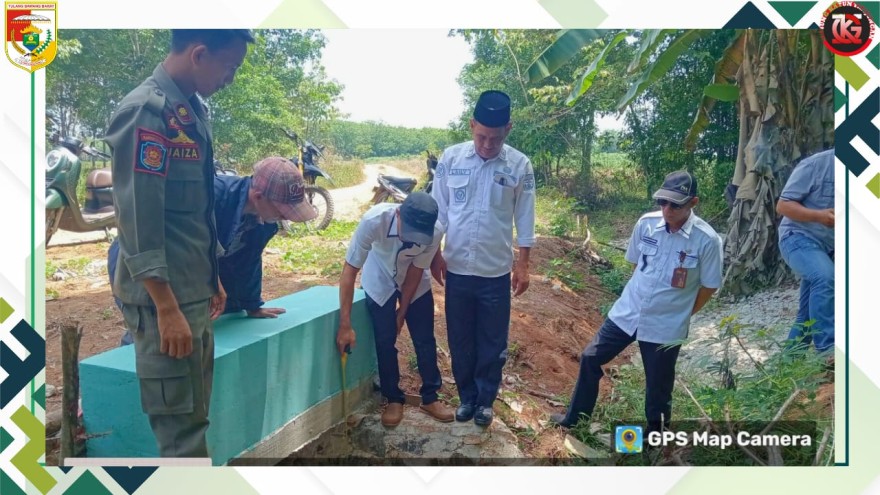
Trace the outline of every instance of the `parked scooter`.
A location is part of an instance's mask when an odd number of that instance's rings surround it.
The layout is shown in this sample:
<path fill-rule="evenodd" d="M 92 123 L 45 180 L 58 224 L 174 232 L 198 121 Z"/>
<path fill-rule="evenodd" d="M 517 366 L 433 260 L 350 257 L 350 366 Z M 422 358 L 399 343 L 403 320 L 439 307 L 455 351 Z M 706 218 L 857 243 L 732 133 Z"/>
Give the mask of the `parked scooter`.
<path fill-rule="evenodd" d="M 58 139 L 58 145 L 47 154 L 46 187 L 46 246 L 58 229 L 74 232 L 84 232 L 104 230 L 109 240 L 111 236 L 109 229 L 115 226 L 115 218 L 112 195 L 112 183 L 109 168 L 93 170 L 86 179 L 86 199 L 84 207 L 80 208 L 77 191 L 82 165 L 80 158 L 81 154 L 109 161 L 110 156 L 90 146 L 84 146 L 82 140 L 75 138 L 66 137 Z"/>
<path fill-rule="evenodd" d="M 309 140 L 302 142 L 295 132 L 282 128 L 281 130 L 296 144 L 299 155 L 290 159 L 299 167 L 306 183 L 305 193 L 309 201 L 318 212 L 316 219 L 307 223 L 311 229 L 322 230 L 328 227 L 332 219 L 334 211 L 333 198 L 325 188 L 316 185 L 316 180 L 319 176 L 324 178 L 330 183 L 335 185 L 330 175 L 317 166 L 317 158 L 324 158 L 322 151 L 325 146 L 317 146 Z M 282 228 L 289 233 L 291 232 L 291 223 L 285 220 L 281 222 Z"/>
<path fill-rule="evenodd" d="M 373 205 L 388 201 L 393 202 L 402 203 L 408 195 L 416 189 L 417 181 L 416 179 L 386 175 L 380 174 L 377 179 L 378 185 L 373 188 L 374 195 L 371 201 Z M 433 184 L 434 176 L 438 161 L 436 157 L 430 151 L 426 151 L 427 157 L 427 163 L 428 179 L 425 185 L 421 190 L 429 194 L 431 193 Z"/>
<path fill-rule="evenodd" d="M 385 202 L 391 202 L 402 203 L 410 193 L 414 190 L 417 183 L 416 179 L 401 177 L 397 177 L 380 174 L 377 178 L 378 185 L 373 188 L 374 195 L 371 201 L 373 205 Z"/>

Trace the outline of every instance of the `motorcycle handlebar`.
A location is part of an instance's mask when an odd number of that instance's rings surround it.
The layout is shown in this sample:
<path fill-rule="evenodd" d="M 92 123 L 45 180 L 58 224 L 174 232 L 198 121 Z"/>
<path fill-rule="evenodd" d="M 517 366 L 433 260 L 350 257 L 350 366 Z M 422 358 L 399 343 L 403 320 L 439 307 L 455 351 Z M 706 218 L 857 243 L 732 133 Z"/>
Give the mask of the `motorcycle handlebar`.
<path fill-rule="evenodd" d="M 90 156 L 97 158 L 101 158 L 107 160 L 111 159 L 110 155 L 90 146 L 85 146 L 82 148 L 82 152 Z"/>

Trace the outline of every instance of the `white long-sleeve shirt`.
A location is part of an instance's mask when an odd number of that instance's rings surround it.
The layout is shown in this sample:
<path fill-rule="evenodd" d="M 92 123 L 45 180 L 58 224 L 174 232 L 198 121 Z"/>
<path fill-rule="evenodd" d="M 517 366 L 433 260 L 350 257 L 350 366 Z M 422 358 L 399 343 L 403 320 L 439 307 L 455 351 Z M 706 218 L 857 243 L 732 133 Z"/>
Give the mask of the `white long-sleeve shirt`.
<path fill-rule="evenodd" d="M 432 194 L 439 206 L 438 221 L 447 233 L 443 252 L 448 271 L 460 275 L 471 275 L 483 277 L 498 277 L 511 272 L 513 260 L 512 242 L 514 224 L 517 232 L 517 244 L 521 247 L 532 247 L 535 241 L 534 229 L 535 217 L 535 183 L 532 165 L 526 155 L 505 144 L 497 157 L 485 161 L 476 153 L 474 143 L 470 141 L 447 148 L 438 161 Z"/>

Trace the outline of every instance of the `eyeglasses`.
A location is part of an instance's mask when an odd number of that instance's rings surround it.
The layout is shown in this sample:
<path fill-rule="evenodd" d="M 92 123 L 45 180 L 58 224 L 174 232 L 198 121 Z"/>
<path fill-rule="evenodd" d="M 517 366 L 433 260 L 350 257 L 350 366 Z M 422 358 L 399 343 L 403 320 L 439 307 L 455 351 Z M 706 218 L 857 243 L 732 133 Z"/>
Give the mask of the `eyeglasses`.
<path fill-rule="evenodd" d="M 679 210 L 687 206 L 689 202 L 680 205 L 676 204 L 664 199 L 656 199 L 656 205 L 662 208 L 668 205 L 674 210 Z"/>

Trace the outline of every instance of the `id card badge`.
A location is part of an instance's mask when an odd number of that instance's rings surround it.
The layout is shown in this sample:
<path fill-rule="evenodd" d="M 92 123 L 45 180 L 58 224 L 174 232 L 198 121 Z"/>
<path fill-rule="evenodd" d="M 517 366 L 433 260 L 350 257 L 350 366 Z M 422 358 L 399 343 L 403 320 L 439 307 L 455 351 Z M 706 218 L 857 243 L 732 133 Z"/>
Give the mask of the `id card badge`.
<path fill-rule="evenodd" d="M 686 258 L 687 254 L 682 250 L 679 254 L 680 267 L 674 269 L 674 270 L 671 282 L 671 286 L 675 288 L 684 288 L 686 285 L 688 272 L 686 268 L 683 267 L 683 263 Z"/>
<path fill-rule="evenodd" d="M 688 272 L 686 268 L 680 267 L 674 270 L 672 279 L 671 286 L 677 288 L 684 288 L 686 285 Z"/>

